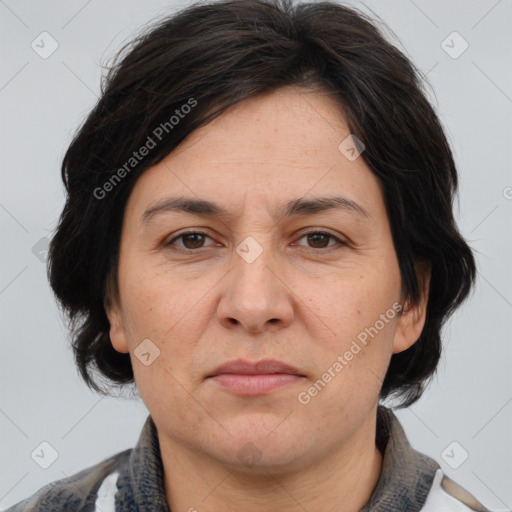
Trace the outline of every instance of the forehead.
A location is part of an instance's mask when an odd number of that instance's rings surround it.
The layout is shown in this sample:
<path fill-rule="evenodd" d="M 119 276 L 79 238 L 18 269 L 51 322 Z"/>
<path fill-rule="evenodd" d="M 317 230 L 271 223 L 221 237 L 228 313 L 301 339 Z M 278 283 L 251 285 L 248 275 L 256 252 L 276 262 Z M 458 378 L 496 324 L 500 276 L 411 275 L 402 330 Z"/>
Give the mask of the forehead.
<path fill-rule="evenodd" d="M 278 162 L 299 167 L 313 163 L 306 157 L 311 154 L 316 161 L 319 152 L 324 152 L 329 148 L 337 150 L 340 135 L 349 135 L 349 129 L 340 103 L 333 93 L 290 87 L 284 87 L 275 91 L 261 94 L 237 103 L 207 125 L 191 133 L 187 139 L 173 153 L 176 157 L 189 146 L 198 144 L 209 149 L 211 158 L 219 157 L 224 162 L 240 162 L 246 165 L 258 166 L 258 157 L 265 162 L 267 168 L 271 158 Z M 299 158 L 304 161 L 302 165 Z"/>
<path fill-rule="evenodd" d="M 284 203 L 297 198 L 337 196 L 341 195 L 360 204 L 367 211 L 375 210 L 376 202 L 382 199 L 377 180 L 361 157 L 351 160 L 339 148 L 351 135 L 339 101 L 330 93 L 287 87 L 251 98 L 235 105 L 208 124 L 191 133 L 180 145 L 161 162 L 148 170 L 139 178 L 129 200 L 127 211 L 135 210 L 140 214 L 167 197 L 186 197 L 231 205 L 234 212 L 264 204 L 267 209 L 277 212 Z"/>

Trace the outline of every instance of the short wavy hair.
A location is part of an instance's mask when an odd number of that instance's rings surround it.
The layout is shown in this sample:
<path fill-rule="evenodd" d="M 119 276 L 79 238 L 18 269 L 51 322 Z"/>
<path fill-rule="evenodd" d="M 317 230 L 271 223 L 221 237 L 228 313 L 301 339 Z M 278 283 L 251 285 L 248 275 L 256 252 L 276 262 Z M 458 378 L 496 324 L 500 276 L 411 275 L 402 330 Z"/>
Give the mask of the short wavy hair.
<path fill-rule="evenodd" d="M 445 321 L 468 296 L 475 279 L 476 267 L 472 251 L 457 229 L 452 210 L 458 183 L 456 166 L 443 128 L 425 93 L 424 84 L 428 82 L 403 53 L 387 39 L 374 20 L 361 11 L 332 2 L 294 3 L 289 0 L 223 0 L 196 3 L 149 25 L 118 52 L 101 82 L 101 97 L 77 131 L 64 156 L 61 169 L 66 191 L 66 202 L 49 248 L 48 273 L 50 284 L 68 321 L 75 360 L 81 376 L 92 390 L 108 395 L 108 386 L 121 387 L 135 382 L 129 354 L 116 352 L 111 343 L 105 307 L 118 297 L 117 268 L 124 208 L 135 181 L 146 170 L 161 161 L 193 131 L 208 123 L 236 103 L 283 86 L 320 87 L 338 99 L 351 132 L 366 146 L 361 156 L 377 178 L 383 192 L 402 281 L 402 293 L 411 304 L 423 298 L 415 265 L 426 261 L 431 273 L 425 325 L 418 340 L 409 349 L 393 355 L 381 389 L 381 398 L 399 398 L 398 407 L 406 407 L 418 399 L 437 368 L 441 353 L 441 330 Z M 156 147 L 127 171 L 126 163 L 160 125 L 161 138 Z M 169 122 L 171 116 L 192 99 L 196 102 L 177 123 Z"/>

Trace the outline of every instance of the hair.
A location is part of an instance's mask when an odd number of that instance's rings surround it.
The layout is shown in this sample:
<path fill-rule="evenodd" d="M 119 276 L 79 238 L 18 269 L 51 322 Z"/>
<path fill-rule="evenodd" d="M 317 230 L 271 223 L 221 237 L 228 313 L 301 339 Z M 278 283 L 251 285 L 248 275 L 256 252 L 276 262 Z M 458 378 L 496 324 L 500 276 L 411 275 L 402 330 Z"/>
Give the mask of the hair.
<path fill-rule="evenodd" d="M 388 41 L 376 23 L 363 12 L 332 2 L 294 3 L 289 0 L 224 0 L 197 3 L 147 26 L 139 35 L 121 48 L 102 80 L 100 98 L 74 136 L 64 156 L 61 170 L 66 192 L 66 202 L 49 248 L 48 273 L 50 284 L 68 321 L 72 346 L 78 370 L 88 386 L 101 394 L 110 394 L 94 377 L 119 388 L 135 381 L 129 354 L 117 352 L 110 341 L 106 306 L 118 299 L 117 270 L 124 207 L 138 177 L 173 151 L 188 134 L 206 124 L 240 101 L 283 87 L 322 88 L 338 100 L 350 130 L 366 147 L 361 155 L 382 188 L 402 281 L 402 293 L 410 304 L 425 299 L 415 267 L 423 263 L 431 269 L 425 325 L 417 341 L 408 349 L 392 356 L 379 397 L 399 399 L 398 407 L 406 407 L 418 399 L 435 371 L 441 355 L 441 330 L 445 321 L 468 296 L 475 279 L 476 269 L 473 253 L 457 229 L 452 210 L 459 181 L 452 153 L 440 122 L 423 89 L 426 79 L 400 50 Z M 159 140 L 144 158 L 134 160 L 134 151 L 149 143 L 148 138 Z"/>

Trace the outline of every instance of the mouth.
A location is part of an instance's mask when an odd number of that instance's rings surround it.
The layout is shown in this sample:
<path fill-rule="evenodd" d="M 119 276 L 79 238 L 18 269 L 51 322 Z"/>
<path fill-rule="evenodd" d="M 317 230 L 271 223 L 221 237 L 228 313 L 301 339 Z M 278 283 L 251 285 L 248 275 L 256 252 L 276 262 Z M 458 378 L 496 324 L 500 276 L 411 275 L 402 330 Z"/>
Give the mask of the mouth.
<path fill-rule="evenodd" d="M 259 395 L 263 395 L 301 381 L 306 377 L 297 368 L 277 360 L 264 360 L 254 363 L 242 360 L 236 360 L 224 364 L 215 369 L 211 374 L 207 376 L 207 379 L 225 390 L 235 394 L 252 396 Z"/>

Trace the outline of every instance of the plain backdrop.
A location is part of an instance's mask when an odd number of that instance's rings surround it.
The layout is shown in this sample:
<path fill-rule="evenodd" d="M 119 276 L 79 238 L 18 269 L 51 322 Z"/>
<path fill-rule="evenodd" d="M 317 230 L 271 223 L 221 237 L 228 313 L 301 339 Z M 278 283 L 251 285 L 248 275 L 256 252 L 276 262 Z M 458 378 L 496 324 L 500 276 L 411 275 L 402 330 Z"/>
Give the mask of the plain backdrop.
<path fill-rule="evenodd" d="M 98 99 L 102 65 L 148 21 L 187 4 L 167 0 L 57 0 L 42 2 L 18 0 L 0 0 L 0 92 L 2 158 L 0 196 L 1 249 L 0 282 L 1 334 L 0 379 L 0 509 L 8 507 L 50 482 L 72 474 L 135 444 L 148 413 L 141 401 L 116 398 L 102 398 L 88 390 L 77 375 L 65 330 L 45 275 L 45 248 L 63 205 L 64 198 L 59 165 L 72 134 Z M 444 353 L 436 379 L 418 403 L 397 413 L 413 446 L 437 460 L 446 473 L 494 510 L 512 509 L 512 270 L 512 182 L 511 163 L 512 68 L 510 59 L 512 38 L 512 0 L 375 0 L 366 2 L 344 2 L 380 16 L 399 39 L 394 41 L 429 78 L 429 96 L 438 112 L 452 144 L 460 174 L 460 198 L 455 206 L 461 231 L 476 252 L 479 273 L 475 292 L 444 328 Z M 45 470 L 36 461 L 41 450 L 57 459 Z"/>

